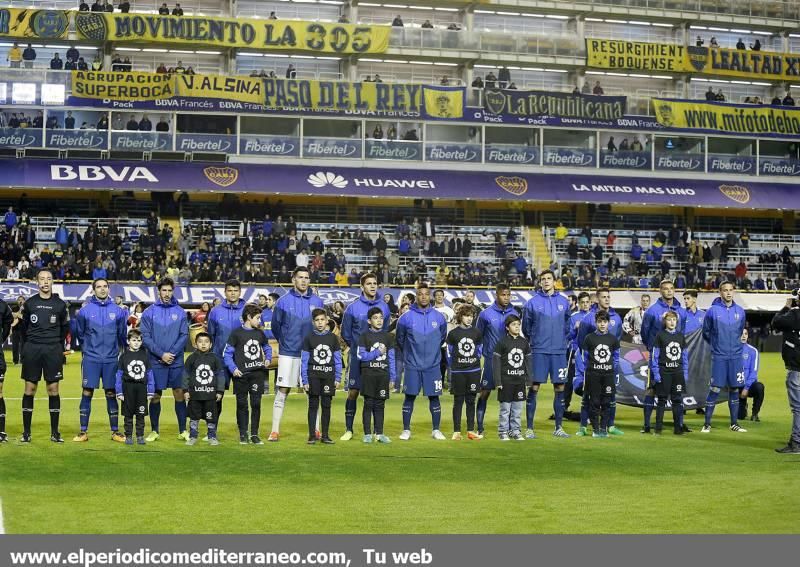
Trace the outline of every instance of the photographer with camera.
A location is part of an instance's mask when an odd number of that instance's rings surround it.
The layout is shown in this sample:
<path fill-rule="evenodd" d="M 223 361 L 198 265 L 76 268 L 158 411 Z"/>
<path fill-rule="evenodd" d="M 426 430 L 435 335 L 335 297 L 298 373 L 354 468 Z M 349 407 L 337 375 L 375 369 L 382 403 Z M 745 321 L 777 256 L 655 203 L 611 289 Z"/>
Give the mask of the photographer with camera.
<path fill-rule="evenodd" d="M 790 408 L 793 415 L 791 436 L 786 446 L 775 450 L 776 452 L 786 454 L 800 454 L 800 289 L 795 289 L 783 308 L 775 316 L 772 322 L 772 328 L 783 333 L 782 357 L 787 371 L 786 384 Z"/>

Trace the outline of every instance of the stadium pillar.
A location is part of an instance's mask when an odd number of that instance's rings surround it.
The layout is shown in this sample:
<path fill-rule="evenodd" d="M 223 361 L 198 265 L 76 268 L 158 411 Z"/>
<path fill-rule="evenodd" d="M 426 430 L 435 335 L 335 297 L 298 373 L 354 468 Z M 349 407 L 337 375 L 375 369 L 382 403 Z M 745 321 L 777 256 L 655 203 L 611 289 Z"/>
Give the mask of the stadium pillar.
<path fill-rule="evenodd" d="M 796 216 L 794 210 L 783 210 L 783 227 L 784 231 L 790 233 L 794 232 L 796 224 Z"/>
<path fill-rule="evenodd" d="M 343 14 L 348 18 L 351 23 L 356 23 L 358 16 L 358 0 L 353 0 L 350 2 L 344 4 L 344 10 Z"/>
<path fill-rule="evenodd" d="M 470 200 L 466 200 L 464 201 L 457 201 L 456 206 L 462 208 L 464 216 L 464 225 L 478 225 L 478 205 L 476 201 Z"/>
<path fill-rule="evenodd" d="M 590 223 L 590 213 L 588 204 L 577 204 L 575 207 L 576 226 L 584 226 Z"/>
<path fill-rule="evenodd" d="M 344 200 L 347 222 L 358 222 L 358 215 L 359 199 L 355 197 L 345 197 Z"/>
<path fill-rule="evenodd" d="M 466 31 L 472 31 L 474 28 L 474 8 L 471 4 L 463 9 L 463 26 Z"/>
<path fill-rule="evenodd" d="M 683 215 L 685 223 L 685 226 L 691 227 L 695 227 L 695 209 L 690 207 L 683 208 Z"/>

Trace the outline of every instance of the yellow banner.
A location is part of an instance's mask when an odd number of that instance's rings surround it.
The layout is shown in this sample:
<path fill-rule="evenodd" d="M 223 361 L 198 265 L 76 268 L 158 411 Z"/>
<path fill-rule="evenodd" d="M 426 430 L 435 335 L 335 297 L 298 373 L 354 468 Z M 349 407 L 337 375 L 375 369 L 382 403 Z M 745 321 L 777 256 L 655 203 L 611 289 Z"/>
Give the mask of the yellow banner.
<path fill-rule="evenodd" d="M 69 12 L 59 10 L 12 8 L 2 8 L 0 12 L 0 36 L 6 36 L 29 39 L 60 39 L 66 36 L 69 25 Z"/>
<path fill-rule="evenodd" d="M 174 96 L 175 82 L 172 76 L 166 74 L 139 72 L 102 72 L 72 71 L 72 95 L 78 97 L 101 99 L 136 101 L 145 101 L 169 98 Z"/>
<path fill-rule="evenodd" d="M 180 96 L 198 98 L 214 98 L 259 104 L 263 104 L 264 98 L 264 84 L 261 78 L 239 77 L 194 75 L 176 74 L 174 78 L 175 82 L 175 95 Z"/>
<path fill-rule="evenodd" d="M 719 76 L 730 76 L 754 79 L 771 80 L 793 80 L 800 76 L 800 58 L 798 54 L 690 46 L 604 39 L 586 39 L 587 66 L 595 68 L 614 70 L 627 70 L 651 72 L 675 72 L 698 73 Z"/>
<path fill-rule="evenodd" d="M 657 120 L 664 127 L 747 134 L 763 134 L 800 135 L 800 110 L 782 106 L 719 103 L 660 99 L 652 99 Z"/>
<path fill-rule="evenodd" d="M 272 79 L 264 79 L 265 107 L 274 109 L 295 111 L 367 113 L 419 116 L 420 110 L 422 86 L 417 84 L 399 83 L 392 84 L 365 82 L 355 83 L 332 81 Z"/>
<path fill-rule="evenodd" d="M 147 14 L 78 12 L 75 17 L 77 33 L 83 38 L 95 41 L 172 43 L 201 45 L 209 47 L 234 47 L 261 50 L 284 50 L 340 54 L 382 53 L 388 48 L 391 27 L 317 22 L 197 16 L 167 16 Z"/>
<path fill-rule="evenodd" d="M 425 86 L 423 91 L 425 107 L 425 114 L 427 118 L 443 119 L 462 118 L 464 113 L 464 89 L 456 87 L 435 87 Z"/>

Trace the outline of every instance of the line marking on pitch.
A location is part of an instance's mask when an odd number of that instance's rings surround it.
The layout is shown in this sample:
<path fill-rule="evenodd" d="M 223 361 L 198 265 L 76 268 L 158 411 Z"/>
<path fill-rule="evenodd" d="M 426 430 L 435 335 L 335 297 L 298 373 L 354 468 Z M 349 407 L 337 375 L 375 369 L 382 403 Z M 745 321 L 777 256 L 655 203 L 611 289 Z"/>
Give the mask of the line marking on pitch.
<path fill-rule="evenodd" d="M 0 500 L 0 535 L 6 534 L 5 533 L 2 509 L 2 500 Z"/>

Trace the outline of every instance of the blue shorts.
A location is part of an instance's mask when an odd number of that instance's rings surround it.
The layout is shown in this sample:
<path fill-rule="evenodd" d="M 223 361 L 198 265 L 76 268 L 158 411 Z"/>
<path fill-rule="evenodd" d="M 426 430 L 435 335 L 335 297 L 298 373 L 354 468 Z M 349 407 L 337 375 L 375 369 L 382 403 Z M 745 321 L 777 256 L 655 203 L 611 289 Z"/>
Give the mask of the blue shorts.
<path fill-rule="evenodd" d="M 438 396 L 442 394 L 443 390 L 443 383 L 440 371 L 438 367 L 430 369 L 421 370 L 406 368 L 404 379 L 404 394 L 417 396 L 421 389 L 425 396 Z"/>
<path fill-rule="evenodd" d="M 183 366 L 177 367 L 154 366 L 152 368 L 155 384 L 155 390 L 162 391 L 171 388 L 182 388 L 184 368 Z"/>
<path fill-rule="evenodd" d="M 743 364 L 743 359 L 740 357 L 732 359 L 717 358 L 712 357 L 712 369 L 711 386 L 719 388 L 743 388 L 745 384 L 745 380 Z"/>
<path fill-rule="evenodd" d="M 86 389 L 96 389 L 100 387 L 101 377 L 104 390 L 115 390 L 116 373 L 118 368 L 118 362 L 101 362 L 82 359 L 81 365 L 82 387 Z"/>
<path fill-rule="evenodd" d="M 548 375 L 552 384 L 565 384 L 567 377 L 567 364 L 566 353 L 553 354 L 537 353 L 533 353 L 533 371 L 532 382 L 541 384 L 548 382 Z"/>
<path fill-rule="evenodd" d="M 484 357 L 483 372 L 480 386 L 481 390 L 491 391 L 495 389 L 495 386 L 493 377 L 492 358 L 490 357 Z"/>
<path fill-rule="evenodd" d="M 360 391 L 362 388 L 362 384 L 360 372 L 360 366 L 361 362 L 357 356 L 357 352 L 354 352 L 351 348 L 348 369 L 348 378 L 346 386 L 346 389 L 352 389 Z"/>

